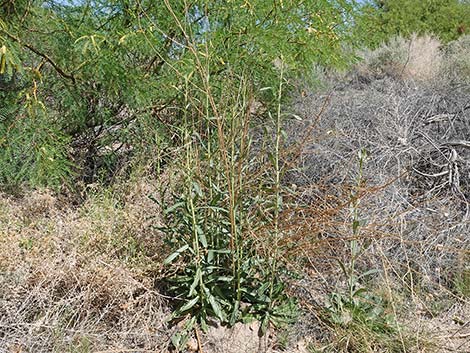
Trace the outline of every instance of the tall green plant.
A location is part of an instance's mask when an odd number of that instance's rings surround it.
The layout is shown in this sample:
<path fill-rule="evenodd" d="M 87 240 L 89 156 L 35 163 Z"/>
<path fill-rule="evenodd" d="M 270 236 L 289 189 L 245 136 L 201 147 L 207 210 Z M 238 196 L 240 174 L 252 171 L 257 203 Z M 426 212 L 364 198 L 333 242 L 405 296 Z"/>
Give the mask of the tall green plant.
<path fill-rule="evenodd" d="M 222 131 L 217 124 L 211 125 L 214 119 L 211 115 L 201 116 L 191 116 L 186 109 L 182 114 L 183 123 L 181 131 L 184 143 L 184 155 L 179 168 L 182 173 L 178 179 L 180 193 L 173 192 L 165 211 L 165 225 L 162 229 L 167 235 L 172 252 L 165 261 L 169 272 L 167 277 L 170 293 L 181 301 L 173 315 L 174 319 L 184 319 L 188 313 L 192 318 L 189 327 L 199 324 L 205 330 L 211 317 L 231 325 L 238 321 L 256 319 L 262 321 L 260 334 L 265 334 L 269 324 L 278 326 L 290 321 L 295 314 L 295 306 L 285 293 L 279 270 L 282 265 L 278 249 L 281 236 L 279 221 L 282 210 L 281 181 L 282 167 L 280 161 L 282 146 L 282 115 L 280 102 L 271 121 L 275 137 L 272 142 L 271 165 L 263 164 L 264 156 L 251 149 L 250 126 L 250 91 L 247 79 L 234 78 L 225 83 L 226 93 L 224 100 L 217 105 L 218 110 L 224 117 Z M 185 93 L 186 106 L 203 104 L 199 112 L 210 111 L 210 103 L 194 100 L 192 95 Z M 184 336 L 179 334 L 174 337 L 175 346 L 185 344 Z M 283 76 L 281 69 L 278 99 L 282 96 Z M 188 77 L 185 86 L 189 92 L 191 86 Z M 275 251 L 268 253 L 262 251 L 267 247 Z M 271 174 L 271 178 L 264 180 L 265 174 Z M 206 140 L 201 137 L 202 133 L 206 133 Z"/>
<path fill-rule="evenodd" d="M 295 307 L 285 294 L 278 270 L 281 264 L 278 248 L 281 235 L 279 222 L 282 209 L 281 180 L 283 169 L 280 159 L 283 135 L 282 130 L 283 115 L 282 106 L 286 66 L 280 59 L 278 87 L 265 87 L 262 91 L 271 90 L 275 92 L 275 111 L 269 114 L 265 124 L 272 127 L 273 136 L 270 143 L 269 164 L 265 163 L 265 150 L 257 151 L 252 149 L 251 130 L 252 108 L 255 86 L 246 74 L 240 75 L 235 71 L 226 74 L 224 84 L 210 76 L 210 50 L 195 50 L 192 42 L 191 48 L 197 67 L 195 71 L 185 75 L 182 84 L 185 108 L 181 113 L 182 125 L 178 130 L 184 153 L 180 163 L 179 193 L 172 193 L 172 203 L 165 209 L 166 225 L 163 229 L 171 241 L 173 251 L 164 262 L 171 268 L 168 278 L 169 289 L 174 296 L 183 300 L 174 313 L 176 319 L 184 318 L 188 313 L 195 319 L 190 321 L 191 325 L 199 324 L 204 330 L 211 316 L 231 325 L 240 320 L 257 319 L 262 322 L 261 334 L 265 334 L 269 324 L 280 325 L 292 318 Z M 184 342 L 183 337 L 177 336 L 174 343 L 179 345 Z M 262 249 L 268 247 L 275 250 L 267 255 Z"/>
<path fill-rule="evenodd" d="M 275 1 L 192 2 L 171 2 L 163 0 L 168 16 L 175 23 L 171 38 L 172 60 L 165 61 L 161 73 L 171 73 L 177 81 L 173 88 L 181 108 L 175 111 L 170 127 L 180 144 L 179 157 L 175 161 L 179 171 L 178 188 L 162 200 L 173 200 L 165 206 L 165 225 L 162 229 L 167 235 L 171 251 L 165 262 L 168 269 L 167 281 L 169 290 L 178 300 L 174 318 L 182 320 L 189 316 L 185 332 L 196 324 L 205 329 L 211 317 L 232 325 L 239 320 L 259 319 L 262 323 L 260 333 L 264 335 L 270 325 L 283 325 L 295 316 L 295 303 L 288 298 L 279 274 L 283 264 L 280 246 L 282 235 L 280 221 L 283 210 L 281 179 L 284 172 L 282 161 L 284 107 L 291 77 L 313 62 L 340 63 L 339 37 L 344 7 L 348 3 Z M 253 120 L 266 127 L 265 146 L 259 140 L 253 141 Z M 152 28 L 159 29 L 159 22 L 147 12 Z M 176 345 L 184 344 L 184 335 L 176 335 L 173 340 Z M 265 111 L 255 112 L 254 105 L 263 105 Z M 146 40 L 151 40 L 150 33 L 145 32 Z"/>

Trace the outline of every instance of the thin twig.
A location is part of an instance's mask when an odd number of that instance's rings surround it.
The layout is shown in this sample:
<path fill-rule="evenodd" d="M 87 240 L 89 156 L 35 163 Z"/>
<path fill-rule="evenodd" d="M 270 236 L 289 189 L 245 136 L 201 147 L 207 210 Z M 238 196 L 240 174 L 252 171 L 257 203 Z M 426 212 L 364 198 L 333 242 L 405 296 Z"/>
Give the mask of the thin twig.
<path fill-rule="evenodd" d="M 63 77 L 69 79 L 74 83 L 76 83 L 76 79 L 74 75 L 66 72 L 46 54 L 41 52 L 30 44 L 22 42 L 22 40 L 3 29 L 0 30 L 8 37 L 22 46 L 28 49 L 37 55 L 41 57 L 46 61 Z"/>
<path fill-rule="evenodd" d="M 197 325 L 195 325 L 194 329 L 197 342 L 198 348 L 199 353 L 203 353 L 202 345 L 199 332 Z"/>

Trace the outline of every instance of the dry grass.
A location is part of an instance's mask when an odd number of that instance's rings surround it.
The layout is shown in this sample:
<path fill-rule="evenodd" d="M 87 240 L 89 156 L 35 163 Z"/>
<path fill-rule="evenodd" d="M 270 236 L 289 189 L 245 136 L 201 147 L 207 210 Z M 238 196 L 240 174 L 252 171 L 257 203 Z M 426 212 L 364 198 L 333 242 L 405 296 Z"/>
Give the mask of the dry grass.
<path fill-rule="evenodd" d="M 143 180 L 131 193 L 122 205 L 110 196 L 98 197 L 77 208 L 69 208 L 46 191 L 29 193 L 19 200 L 4 195 L 0 196 L 0 227 L 1 231 L 0 252 L 0 343 L 1 351 L 22 352 L 93 352 L 109 349 L 163 350 L 168 343 L 168 333 L 165 321 L 167 310 L 148 273 L 149 269 L 140 264 L 153 262 L 142 258 L 152 255 L 147 251 L 138 250 L 133 244 L 144 244 L 153 233 L 147 215 L 155 210 L 155 203 L 145 200 L 150 187 Z M 160 242 L 152 239 L 154 246 Z"/>
<path fill-rule="evenodd" d="M 420 81 L 426 81 L 434 78 L 439 74 L 443 60 L 441 50 L 442 45 L 437 39 L 430 36 L 421 36 L 413 35 L 408 39 L 397 37 L 392 39 L 387 43 L 372 51 L 366 50 L 358 54 L 364 60 L 357 65 L 356 69 L 361 78 L 368 80 L 372 78 L 382 77 L 385 75 L 399 79 L 412 79 Z"/>
<path fill-rule="evenodd" d="M 447 83 L 451 82 L 455 84 L 468 84 L 470 75 L 470 35 L 464 35 L 454 41 L 444 45 L 437 39 L 429 35 L 423 36 L 412 35 L 410 38 L 396 37 L 374 50 L 363 50 L 357 54 L 363 59 L 354 67 L 354 75 L 358 81 L 368 83 L 379 78 L 390 77 L 398 81 L 413 80 L 421 83 L 439 80 L 443 80 Z"/>

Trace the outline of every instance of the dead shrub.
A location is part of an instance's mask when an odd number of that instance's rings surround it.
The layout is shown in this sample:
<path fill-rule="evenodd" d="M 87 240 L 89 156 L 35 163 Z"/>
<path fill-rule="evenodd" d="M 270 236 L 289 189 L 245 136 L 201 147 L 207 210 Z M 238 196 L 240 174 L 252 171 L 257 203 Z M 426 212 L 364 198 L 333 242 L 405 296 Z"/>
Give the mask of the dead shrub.
<path fill-rule="evenodd" d="M 405 246 L 414 256 L 408 256 L 418 263 L 421 270 L 436 278 L 435 266 L 446 267 L 454 261 L 458 252 L 450 254 L 457 249 L 468 248 L 470 244 L 461 237 L 468 228 L 468 200 L 470 196 L 470 150 L 466 144 L 470 135 L 470 110 L 466 108 L 468 93 L 465 87 L 442 86 L 441 84 L 418 86 L 412 83 L 400 82 L 388 78 L 374 81 L 366 86 L 343 86 L 327 94 L 322 93 L 312 94 L 298 101 L 297 114 L 307 118 L 302 122 L 292 122 L 288 129 L 293 140 L 299 140 L 301 133 L 317 114 L 327 98 L 329 103 L 322 116 L 313 122 L 315 126 L 311 133 L 310 142 L 303 147 L 300 157 L 300 168 L 288 175 L 287 182 L 307 188 L 311 185 L 326 185 L 323 189 L 317 189 L 315 199 L 324 200 L 355 179 L 357 172 L 357 151 L 367 149 L 369 157 L 364 172 L 367 188 L 364 189 L 364 216 L 370 228 L 371 236 L 377 237 L 381 235 L 406 240 L 407 245 L 394 246 L 389 239 L 388 246 L 396 264 L 407 262 L 408 255 L 398 250 Z M 347 193 L 343 192 L 346 211 L 348 207 Z M 439 247 L 449 249 L 450 253 L 438 251 Z M 331 238 L 338 230 L 331 230 Z M 340 218 L 336 223 L 348 220 Z"/>
<path fill-rule="evenodd" d="M 447 79 L 454 82 L 459 82 L 470 83 L 470 35 L 463 35 L 458 39 L 448 44 L 445 49 L 445 62 L 441 71 L 443 76 Z"/>

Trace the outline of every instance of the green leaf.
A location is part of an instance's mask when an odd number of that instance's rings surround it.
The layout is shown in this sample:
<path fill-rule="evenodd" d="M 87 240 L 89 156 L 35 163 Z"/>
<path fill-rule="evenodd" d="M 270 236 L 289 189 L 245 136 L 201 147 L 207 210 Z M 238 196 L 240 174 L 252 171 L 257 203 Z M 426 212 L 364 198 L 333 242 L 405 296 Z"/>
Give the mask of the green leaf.
<path fill-rule="evenodd" d="M 233 307 L 232 313 L 231 313 L 229 322 L 230 326 L 233 326 L 236 322 L 238 319 L 239 314 L 240 302 L 239 300 L 236 300 Z"/>
<path fill-rule="evenodd" d="M 215 314 L 219 319 L 219 320 L 224 321 L 224 315 L 219 304 L 216 299 L 212 294 L 211 295 L 207 289 L 207 294 L 209 302 Z"/>
<path fill-rule="evenodd" d="M 195 297 L 180 308 L 179 307 L 178 312 L 182 313 L 187 311 L 193 307 L 194 307 L 195 304 L 198 303 L 199 299 L 199 297 Z"/>
<path fill-rule="evenodd" d="M 199 282 L 201 274 L 201 271 L 199 267 L 198 267 L 195 274 L 194 279 L 191 285 L 189 293 L 189 297 L 191 297 L 195 294 L 196 288 Z"/>
<path fill-rule="evenodd" d="M 271 87 L 262 87 L 260 90 L 260 92 L 270 90 L 274 89 Z"/>
<path fill-rule="evenodd" d="M 271 285 L 271 283 L 269 282 L 267 282 L 263 284 L 257 289 L 257 292 L 259 296 L 263 295 L 266 291 Z"/>
<path fill-rule="evenodd" d="M 183 201 L 179 202 L 178 202 L 173 205 L 165 210 L 164 209 L 164 214 L 168 214 L 171 213 L 178 208 L 180 208 L 180 207 L 185 205 L 185 202 Z"/>
<path fill-rule="evenodd" d="M 164 264 L 167 265 L 174 261 L 178 256 L 189 248 L 189 246 L 190 245 L 186 244 L 174 252 L 164 260 Z"/>
<path fill-rule="evenodd" d="M 202 206 L 204 207 L 200 207 L 200 209 L 209 209 L 214 211 L 218 211 L 224 214 L 228 214 L 228 210 L 224 208 L 220 207 L 212 206 Z"/>
<path fill-rule="evenodd" d="M 262 319 L 260 328 L 259 330 L 260 336 L 262 336 L 266 335 L 268 328 L 270 320 L 270 317 L 269 312 L 267 312 Z"/>
<path fill-rule="evenodd" d="M 381 272 L 380 269 L 373 269 L 369 270 L 363 273 L 358 276 L 358 280 L 364 277 Z"/>
<path fill-rule="evenodd" d="M 202 190 L 200 186 L 197 182 L 193 182 L 193 189 L 198 196 L 201 197 L 203 196 L 203 194 Z"/>
<path fill-rule="evenodd" d="M 346 277 L 350 276 L 349 275 L 348 271 L 347 271 L 345 266 L 341 260 L 337 259 L 337 261 L 341 269 Z"/>
<path fill-rule="evenodd" d="M 198 225 L 196 225 L 196 228 L 199 240 L 204 248 L 207 248 L 208 246 L 207 239 L 202 228 Z"/>
<path fill-rule="evenodd" d="M 201 323 L 200 323 L 202 331 L 205 333 L 207 333 L 209 331 L 209 327 L 206 321 L 203 316 L 203 318 L 201 318 Z"/>
<path fill-rule="evenodd" d="M 357 233 L 361 224 L 360 221 L 356 220 L 354 220 L 352 224 L 353 232 L 354 234 L 358 234 Z"/>
<path fill-rule="evenodd" d="M 352 296 L 354 297 L 356 297 L 360 294 L 367 292 L 367 288 L 362 287 L 357 289 L 353 292 Z"/>
<path fill-rule="evenodd" d="M 231 250 L 227 249 L 220 249 L 222 250 L 216 249 L 211 249 L 207 251 L 212 254 L 230 254 L 231 252 Z"/>

